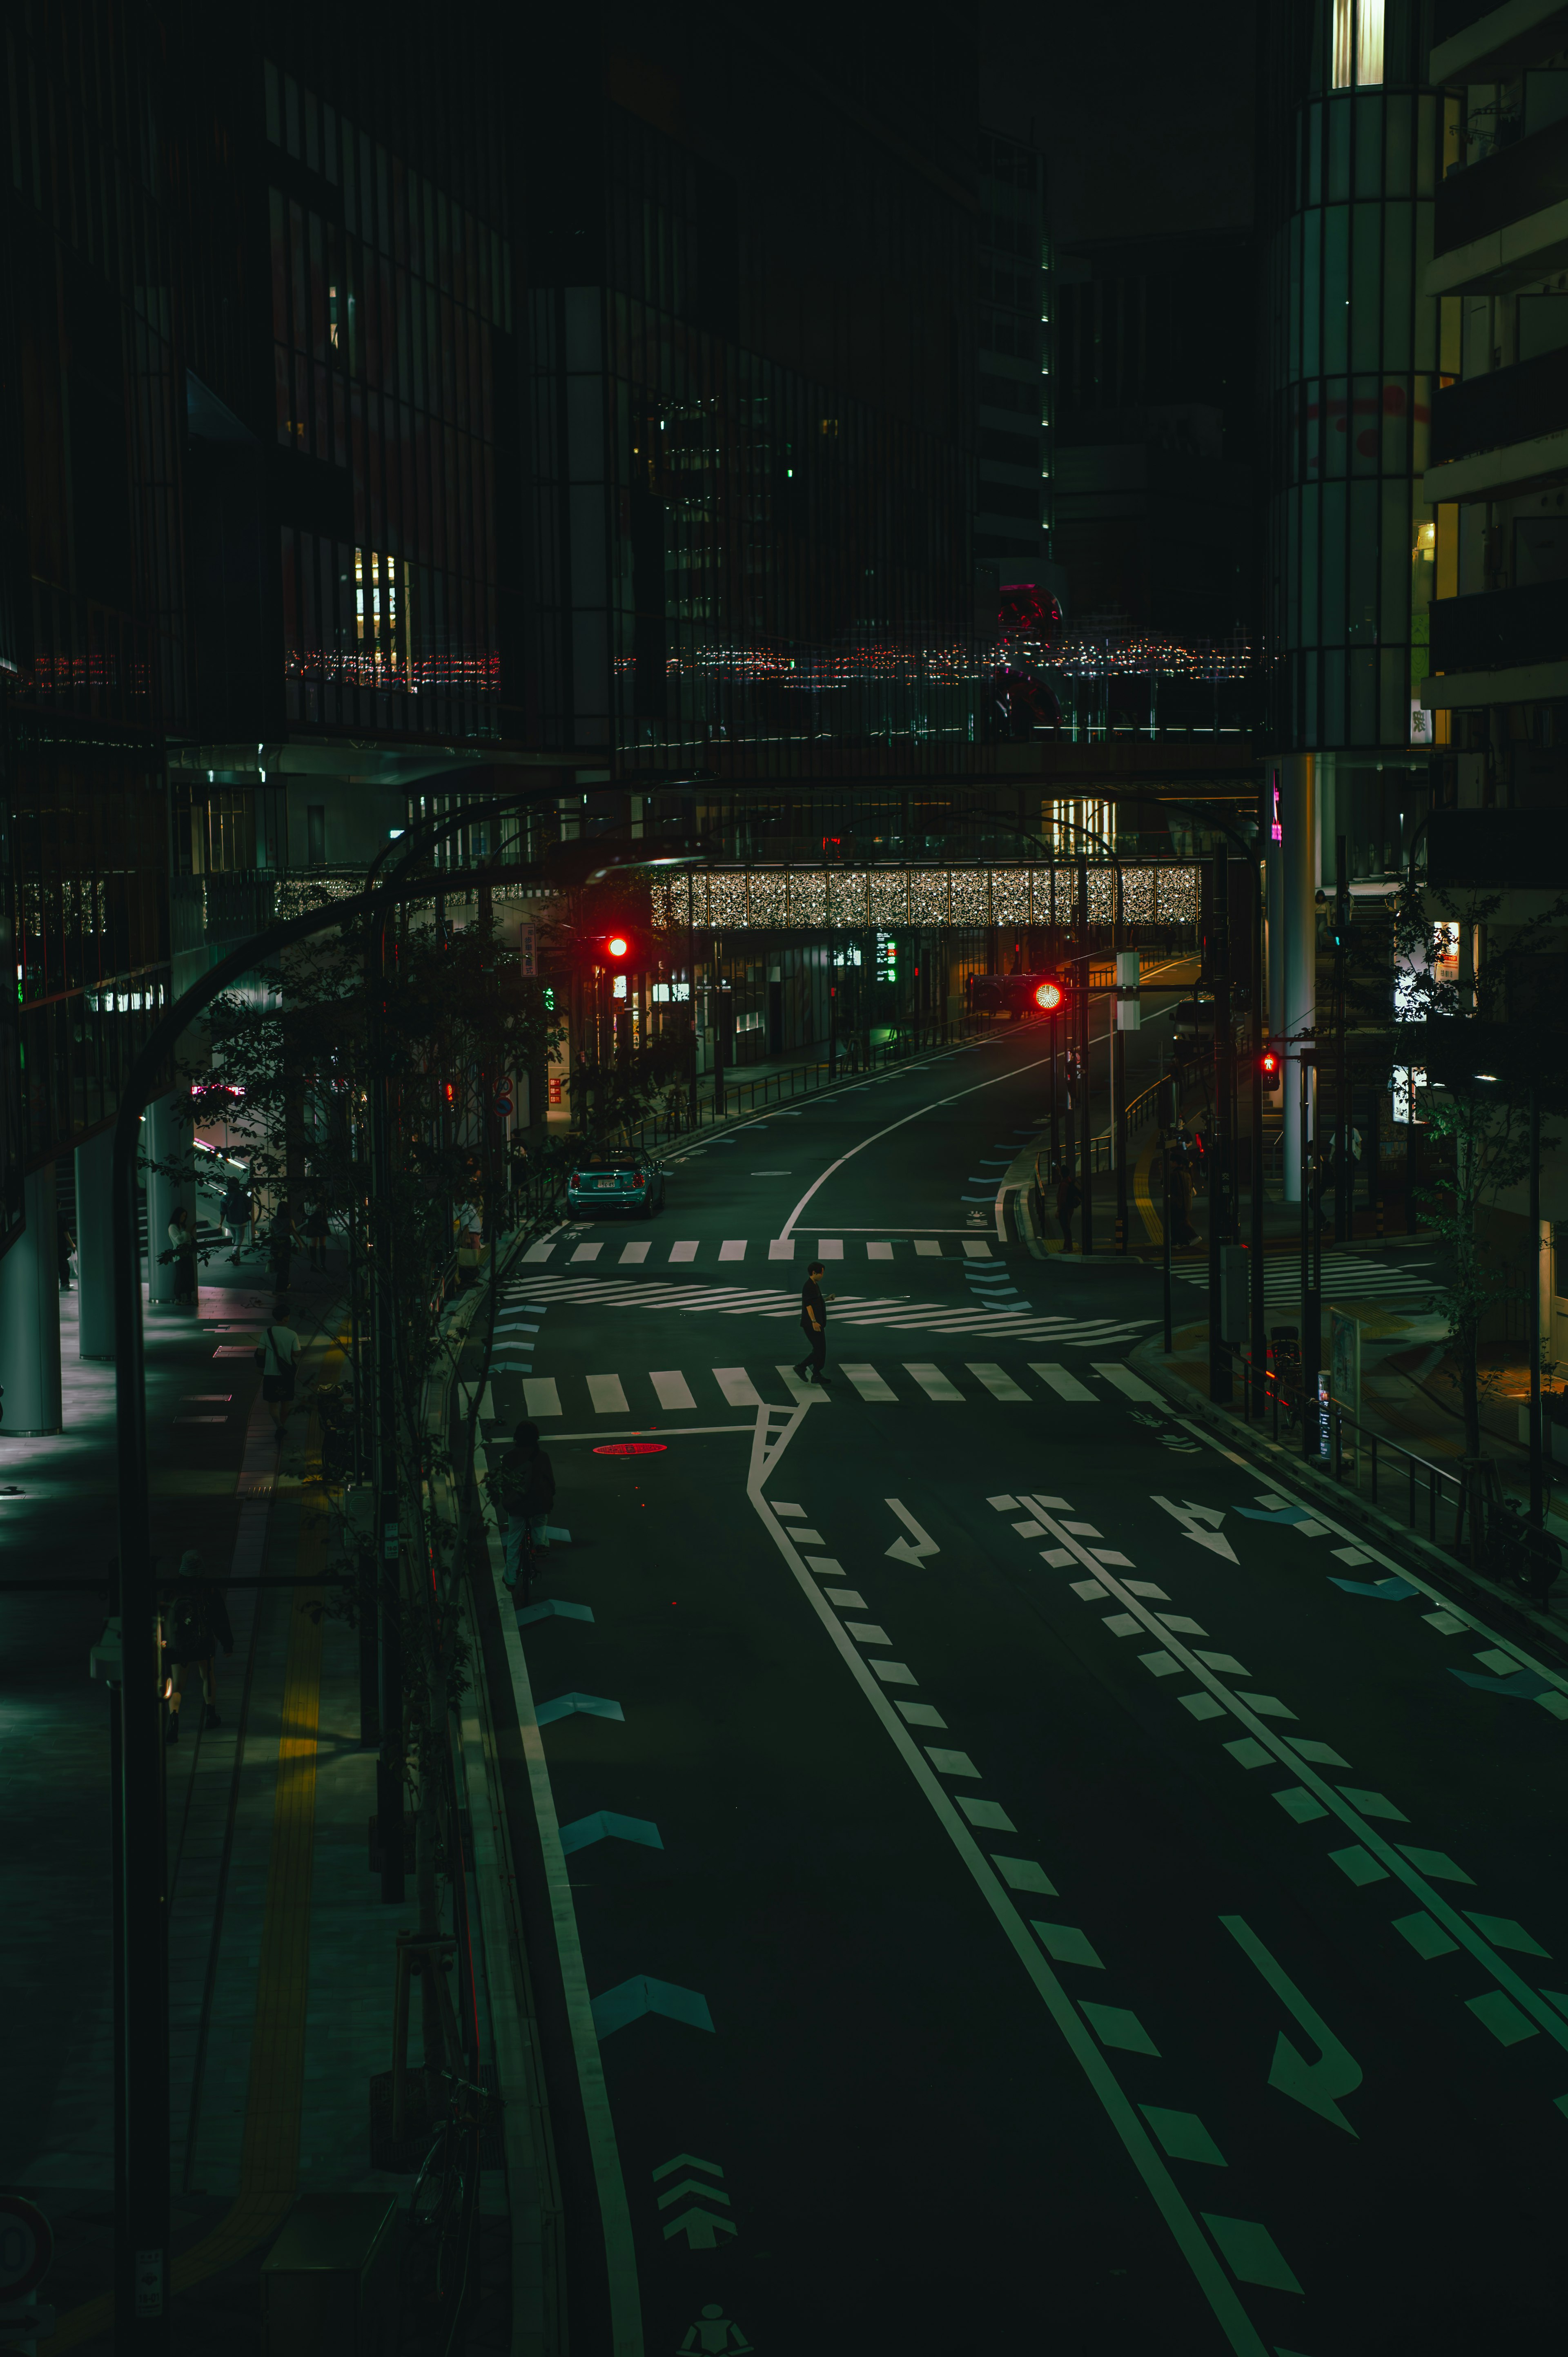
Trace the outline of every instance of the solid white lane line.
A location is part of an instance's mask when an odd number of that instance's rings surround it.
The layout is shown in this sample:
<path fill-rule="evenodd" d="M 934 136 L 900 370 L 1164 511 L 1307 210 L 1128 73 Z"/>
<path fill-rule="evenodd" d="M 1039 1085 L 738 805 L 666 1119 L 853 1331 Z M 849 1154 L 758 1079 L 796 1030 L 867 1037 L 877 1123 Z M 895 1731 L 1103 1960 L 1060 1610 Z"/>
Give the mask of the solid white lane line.
<path fill-rule="evenodd" d="M 828 1178 L 863 1150 L 941 1105 L 954 1104 L 966 1096 L 1021 1076 L 1025 1072 L 1050 1064 L 1051 1058 L 1046 1057 L 1009 1070 L 941 1100 L 933 1100 L 897 1121 L 871 1135 L 837 1159 L 811 1184 L 783 1224 L 782 1233 L 787 1234 L 795 1227 L 808 1203 Z M 988 1254 L 990 1248 L 987 1243 L 983 1249 Z"/>
<path fill-rule="evenodd" d="M 596 1414 L 629 1413 L 629 1405 L 618 1375 L 614 1373 L 595 1373 L 586 1377 L 591 1406 Z"/>
<path fill-rule="evenodd" d="M 1062 1365 L 1049 1362 L 1029 1362 L 1030 1371 L 1065 1399 L 1081 1401 L 1094 1401 L 1097 1395 Z"/>
<path fill-rule="evenodd" d="M 655 1371 L 650 1373 L 650 1380 L 655 1391 L 660 1406 L 666 1409 L 695 1409 L 696 1402 L 684 1375 L 680 1371 Z"/>

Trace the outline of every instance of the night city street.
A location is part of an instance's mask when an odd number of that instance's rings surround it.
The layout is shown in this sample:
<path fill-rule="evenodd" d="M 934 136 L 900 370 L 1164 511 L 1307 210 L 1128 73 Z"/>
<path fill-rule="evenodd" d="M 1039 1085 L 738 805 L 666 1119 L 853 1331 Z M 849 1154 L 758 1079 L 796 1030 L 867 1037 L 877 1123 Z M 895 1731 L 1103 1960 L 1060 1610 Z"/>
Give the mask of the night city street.
<path fill-rule="evenodd" d="M 660 9 L 196 9 L 191 0 L 18 0 L 0 50 L 0 938 L 16 981 L 0 998 L 0 2357 L 1512 2357 L 1562 2342 L 1568 2102 L 1568 15 L 1556 0 L 1223 0 L 1194 20 L 1136 5 L 1064 17 L 973 0 L 757 18 L 689 0 Z"/>

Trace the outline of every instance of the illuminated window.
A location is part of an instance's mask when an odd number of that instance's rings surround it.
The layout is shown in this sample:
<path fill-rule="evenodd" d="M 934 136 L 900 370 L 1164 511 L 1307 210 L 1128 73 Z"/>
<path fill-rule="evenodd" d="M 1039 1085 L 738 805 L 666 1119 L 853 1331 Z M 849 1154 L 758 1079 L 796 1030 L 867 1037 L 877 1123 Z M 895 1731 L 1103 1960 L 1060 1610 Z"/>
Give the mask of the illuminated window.
<path fill-rule="evenodd" d="M 1384 25 L 1385 0 L 1333 0 L 1331 84 L 1336 89 L 1381 84 L 1383 78 Z"/>

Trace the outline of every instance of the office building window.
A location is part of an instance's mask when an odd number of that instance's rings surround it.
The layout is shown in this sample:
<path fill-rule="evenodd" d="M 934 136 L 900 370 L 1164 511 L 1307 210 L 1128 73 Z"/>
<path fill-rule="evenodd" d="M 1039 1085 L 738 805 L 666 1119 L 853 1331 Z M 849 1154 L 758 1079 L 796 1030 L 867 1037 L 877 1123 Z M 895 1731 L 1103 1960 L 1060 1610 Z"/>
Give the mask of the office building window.
<path fill-rule="evenodd" d="M 1336 89 L 1382 84 L 1384 77 L 1384 0 L 1333 0 L 1331 82 Z"/>

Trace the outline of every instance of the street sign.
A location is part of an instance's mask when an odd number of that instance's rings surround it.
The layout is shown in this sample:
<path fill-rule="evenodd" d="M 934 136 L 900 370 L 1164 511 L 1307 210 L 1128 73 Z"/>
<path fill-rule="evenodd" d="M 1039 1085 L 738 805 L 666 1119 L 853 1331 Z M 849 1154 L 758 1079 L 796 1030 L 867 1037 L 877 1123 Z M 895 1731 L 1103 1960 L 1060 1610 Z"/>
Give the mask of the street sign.
<path fill-rule="evenodd" d="M 43 2212 L 34 2203 L 17 2194 L 0 2194 L 0 2294 L 13 2301 L 31 2292 L 45 2278 L 53 2256 L 52 2231 Z"/>

